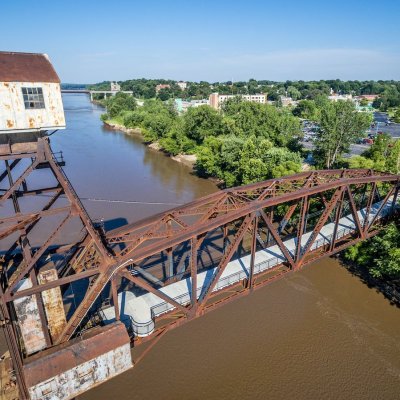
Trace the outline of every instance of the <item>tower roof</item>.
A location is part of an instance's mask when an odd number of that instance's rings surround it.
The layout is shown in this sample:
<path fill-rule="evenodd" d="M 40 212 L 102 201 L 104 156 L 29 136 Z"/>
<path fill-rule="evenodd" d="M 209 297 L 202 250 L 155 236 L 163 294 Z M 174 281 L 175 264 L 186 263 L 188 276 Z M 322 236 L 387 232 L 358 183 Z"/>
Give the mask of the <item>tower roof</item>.
<path fill-rule="evenodd" d="M 34 53 L 4 52 L 0 52 L 0 82 L 36 82 L 59 83 L 61 82 L 51 63 L 47 55 L 46 54 Z"/>

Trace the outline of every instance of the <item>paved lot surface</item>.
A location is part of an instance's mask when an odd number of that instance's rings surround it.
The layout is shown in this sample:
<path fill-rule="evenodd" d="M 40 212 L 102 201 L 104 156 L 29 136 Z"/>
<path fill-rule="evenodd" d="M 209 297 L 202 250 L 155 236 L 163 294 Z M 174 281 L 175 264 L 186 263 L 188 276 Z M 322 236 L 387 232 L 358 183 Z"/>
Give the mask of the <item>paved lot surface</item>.
<path fill-rule="evenodd" d="M 400 139 L 400 124 L 396 123 L 392 123 L 392 124 L 386 126 L 386 122 L 388 118 L 388 114 L 381 112 L 375 112 L 374 114 L 374 118 L 376 122 L 377 126 L 374 131 L 382 131 L 382 132 L 390 134 L 392 137 Z"/>
<path fill-rule="evenodd" d="M 400 124 L 393 123 L 389 125 L 386 125 L 386 121 L 388 120 L 388 114 L 381 112 L 374 112 L 374 119 L 376 124 L 375 128 L 371 129 L 371 133 L 376 134 L 377 132 L 381 132 L 386 133 L 392 136 L 393 138 L 400 139 Z M 350 157 L 354 155 L 361 155 L 365 150 L 369 148 L 370 145 L 359 144 L 355 144 L 350 146 L 350 153 L 346 154 L 345 157 Z M 308 142 L 302 142 L 304 148 L 312 151 L 314 147 L 312 141 Z"/>

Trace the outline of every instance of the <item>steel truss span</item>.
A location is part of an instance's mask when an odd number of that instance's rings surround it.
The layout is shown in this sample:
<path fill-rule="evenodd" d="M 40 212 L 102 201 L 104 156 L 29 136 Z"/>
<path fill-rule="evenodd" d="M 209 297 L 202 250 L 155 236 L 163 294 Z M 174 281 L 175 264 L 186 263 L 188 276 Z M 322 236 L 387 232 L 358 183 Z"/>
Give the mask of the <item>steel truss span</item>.
<path fill-rule="evenodd" d="M 400 176 L 369 170 L 329 170 L 305 172 L 295 175 L 220 191 L 137 223 L 106 232 L 102 226 L 93 224 L 62 169 L 63 162 L 52 153 L 47 137 L 42 137 L 33 145 L 1 155 L 3 169 L 0 173 L 1 312 L 9 347 L 17 370 L 22 368 L 25 358 L 39 349 L 46 349 L 68 341 L 83 330 L 106 322 L 105 311 L 112 309 L 112 318 L 123 321 L 130 332 L 135 345 L 154 338 L 159 339 L 166 331 L 300 268 L 319 258 L 336 253 L 352 244 L 375 235 L 379 229 L 397 216 Z M 152 321 L 137 321 L 137 316 L 121 313 L 121 292 L 148 303 Z M 21 305 L 26 298 L 34 299 L 38 316 L 36 341 L 28 340 L 21 312 Z M 48 299 L 54 302 L 57 315 L 49 313 Z M 184 281 L 185 292 L 174 291 Z M 156 306 L 150 302 L 158 298 Z M 49 186 L 40 185 L 44 180 Z"/>

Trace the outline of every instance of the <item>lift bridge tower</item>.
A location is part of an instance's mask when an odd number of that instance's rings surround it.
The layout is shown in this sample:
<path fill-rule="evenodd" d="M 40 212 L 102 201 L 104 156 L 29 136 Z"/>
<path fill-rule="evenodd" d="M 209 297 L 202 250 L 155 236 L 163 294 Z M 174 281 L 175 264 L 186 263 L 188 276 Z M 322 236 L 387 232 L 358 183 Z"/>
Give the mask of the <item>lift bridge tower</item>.
<path fill-rule="evenodd" d="M 78 315 L 80 322 L 87 311 L 79 308 L 79 292 L 88 291 L 96 278 L 94 271 L 111 264 L 112 258 L 103 242 L 101 230 L 94 226 L 62 169 L 64 162 L 62 155 L 53 153 L 50 144 L 51 134 L 66 127 L 59 78 L 46 54 L 0 52 L 0 317 L 8 349 L 1 363 L 1 379 L 8 374 L 9 382 L 2 386 L 0 398 L 10 399 L 17 393 L 18 399 L 70 399 L 132 366 L 128 334 L 123 324 L 116 322 L 106 327 L 87 328 L 91 324 L 87 318 L 76 327 L 74 320 Z"/>

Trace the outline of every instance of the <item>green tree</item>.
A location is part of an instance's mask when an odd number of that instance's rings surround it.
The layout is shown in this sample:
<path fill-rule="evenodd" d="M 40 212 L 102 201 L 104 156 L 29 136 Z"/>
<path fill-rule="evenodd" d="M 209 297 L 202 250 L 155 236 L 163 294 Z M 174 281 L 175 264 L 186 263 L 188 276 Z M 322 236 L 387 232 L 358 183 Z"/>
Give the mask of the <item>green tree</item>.
<path fill-rule="evenodd" d="M 400 106 L 396 111 L 394 115 L 394 120 L 396 123 L 400 123 Z"/>
<path fill-rule="evenodd" d="M 305 119 L 315 121 L 317 120 L 319 115 L 318 113 L 318 109 L 315 103 L 315 101 L 311 100 L 301 100 L 298 104 L 293 110 L 293 115 Z"/>
<path fill-rule="evenodd" d="M 183 129 L 186 136 L 194 141 L 198 144 L 201 144 L 207 136 L 216 136 L 222 134 L 222 116 L 214 109 L 206 105 L 202 106 L 189 108 L 183 117 Z"/>
<path fill-rule="evenodd" d="M 348 159 L 348 167 L 354 169 L 370 169 L 374 168 L 374 161 L 365 157 L 358 155 L 357 155 Z"/>
<path fill-rule="evenodd" d="M 380 278 L 383 277 L 390 279 L 400 279 L 400 230 L 398 224 L 392 223 L 384 230 L 379 234 L 370 240 L 351 247 L 345 252 L 345 258 L 367 268 L 372 276 Z"/>
<path fill-rule="evenodd" d="M 301 93 L 297 88 L 293 86 L 289 86 L 287 89 L 287 95 L 293 99 L 293 100 L 297 100 L 301 98 Z"/>
<path fill-rule="evenodd" d="M 169 99 L 174 96 L 173 95 L 172 90 L 171 90 L 168 88 L 163 88 L 158 92 L 157 96 L 161 101 L 165 101 Z"/>
<path fill-rule="evenodd" d="M 107 112 L 110 117 L 113 118 L 119 115 L 123 111 L 132 111 L 136 109 L 137 105 L 135 99 L 131 95 L 124 93 L 120 92 L 115 94 L 117 95 L 108 98 L 106 101 Z"/>
<path fill-rule="evenodd" d="M 382 134 L 378 135 L 376 139 L 370 148 L 363 153 L 363 156 L 370 160 L 372 160 L 374 164 L 374 169 L 382 171 L 390 172 L 396 174 L 400 173 L 400 141 L 392 138 L 389 134 Z"/>
<path fill-rule="evenodd" d="M 337 161 L 344 153 L 348 152 L 351 144 L 356 142 L 356 140 L 362 137 L 365 131 L 369 127 L 372 117 L 364 113 L 357 113 L 354 103 L 347 101 L 328 102 L 320 111 L 319 128 L 315 141 L 315 157 L 321 165 L 329 169 L 333 167 Z"/>

